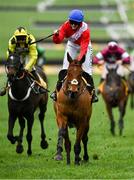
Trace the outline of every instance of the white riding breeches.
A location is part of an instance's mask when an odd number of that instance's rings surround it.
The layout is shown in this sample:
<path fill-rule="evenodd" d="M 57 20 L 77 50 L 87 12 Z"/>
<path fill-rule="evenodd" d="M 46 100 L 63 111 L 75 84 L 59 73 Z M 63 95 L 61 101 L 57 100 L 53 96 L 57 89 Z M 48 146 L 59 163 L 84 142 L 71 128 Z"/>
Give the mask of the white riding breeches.
<path fill-rule="evenodd" d="M 66 47 L 64 56 L 63 65 L 63 69 L 68 69 L 69 63 L 67 59 L 67 52 L 69 53 L 73 60 L 74 59 L 78 56 L 78 54 L 80 51 L 80 46 L 76 44 L 75 44 L 72 42 L 68 41 Z M 82 69 L 90 75 L 92 75 L 92 49 L 91 42 L 88 47 L 87 53 L 86 54 L 85 61 L 82 65 Z"/>
<path fill-rule="evenodd" d="M 103 69 L 101 77 L 104 79 L 106 78 L 106 76 L 108 73 L 107 66 L 109 69 L 116 68 L 117 66 L 117 64 L 113 64 L 105 63 Z M 126 76 L 125 75 L 124 68 L 120 63 L 118 66 L 117 73 L 119 75 L 122 77 Z"/>

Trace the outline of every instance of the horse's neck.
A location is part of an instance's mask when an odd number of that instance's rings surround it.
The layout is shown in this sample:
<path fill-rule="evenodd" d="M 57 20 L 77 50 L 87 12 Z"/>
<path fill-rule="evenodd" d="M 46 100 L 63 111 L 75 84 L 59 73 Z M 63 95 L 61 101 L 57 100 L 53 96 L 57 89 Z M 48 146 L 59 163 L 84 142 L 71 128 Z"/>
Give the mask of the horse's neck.
<path fill-rule="evenodd" d="M 11 87 L 12 93 L 15 97 L 24 97 L 25 96 L 27 92 L 29 87 L 29 83 L 27 78 L 26 75 L 23 79 L 19 79 L 14 81 L 14 82 L 11 83 Z"/>
<path fill-rule="evenodd" d="M 115 74 L 112 74 L 107 78 L 106 79 L 107 84 L 118 84 L 119 85 L 120 84 L 122 79 L 121 78 L 119 75 Z"/>

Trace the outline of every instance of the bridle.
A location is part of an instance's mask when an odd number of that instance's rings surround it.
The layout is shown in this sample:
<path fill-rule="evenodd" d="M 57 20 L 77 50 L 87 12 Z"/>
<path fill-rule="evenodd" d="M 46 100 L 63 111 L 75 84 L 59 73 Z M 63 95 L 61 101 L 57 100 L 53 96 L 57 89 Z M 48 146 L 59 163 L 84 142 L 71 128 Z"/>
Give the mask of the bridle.
<path fill-rule="evenodd" d="M 9 91 L 8 92 L 11 99 L 17 101 L 24 101 L 28 99 L 32 90 L 34 86 L 35 82 L 30 80 L 30 79 L 27 75 L 27 70 L 26 72 L 23 68 L 23 65 L 20 63 L 16 64 L 17 65 L 15 68 L 15 64 L 11 64 L 9 63 L 11 62 L 7 62 L 5 65 L 5 69 L 8 79 L 8 87 Z M 23 98 L 19 99 L 15 98 L 13 94 L 12 93 L 12 89 L 11 91 L 13 83 L 13 82 L 17 80 L 17 81 L 22 80 L 25 78 L 25 76 L 27 80 L 29 85 L 28 89 L 25 96 Z M 13 68 L 14 69 L 14 73 L 12 74 L 10 74 L 9 69 L 9 68 Z"/>
<path fill-rule="evenodd" d="M 69 81 L 67 79 L 67 76 L 66 76 L 63 81 L 62 88 L 63 91 L 66 96 L 68 96 L 70 91 L 67 89 L 65 89 L 64 84 L 65 82 L 66 84 L 66 79 L 67 81 L 67 83 L 71 85 L 77 85 L 75 86 L 79 85 L 79 83 L 77 79 L 73 79 Z M 82 77 L 81 80 L 81 82 L 82 80 L 85 85 L 83 89 L 81 91 L 79 87 L 78 89 L 78 92 L 76 92 L 77 94 L 77 98 L 80 96 L 87 90 L 86 83 L 85 79 Z"/>

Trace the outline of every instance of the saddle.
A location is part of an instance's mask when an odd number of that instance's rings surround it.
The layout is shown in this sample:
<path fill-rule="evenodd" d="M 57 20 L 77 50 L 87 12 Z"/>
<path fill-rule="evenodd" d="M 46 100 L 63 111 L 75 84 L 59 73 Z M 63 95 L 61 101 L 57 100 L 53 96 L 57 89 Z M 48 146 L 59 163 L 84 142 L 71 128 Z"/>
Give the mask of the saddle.
<path fill-rule="evenodd" d="M 32 72 L 27 71 L 29 72 L 27 72 L 29 80 L 30 80 L 30 84 L 31 83 L 35 82 L 33 88 L 34 92 L 37 94 L 42 94 L 50 91 L 48 90 L 47 89 L 47 84 L 34 69 Z"/>
<path fill-rule="evenodd" d="M 124 83 L 125 89 L 125 94 L 128 95 L 129 89 L 127 83 L 123 78 L 122 81 L 123 85 Z M 104 86 L 105 80 L 102 82 L 101 83 L 98 87 L 99 92 L 102 93 L 104 89 Z"/>

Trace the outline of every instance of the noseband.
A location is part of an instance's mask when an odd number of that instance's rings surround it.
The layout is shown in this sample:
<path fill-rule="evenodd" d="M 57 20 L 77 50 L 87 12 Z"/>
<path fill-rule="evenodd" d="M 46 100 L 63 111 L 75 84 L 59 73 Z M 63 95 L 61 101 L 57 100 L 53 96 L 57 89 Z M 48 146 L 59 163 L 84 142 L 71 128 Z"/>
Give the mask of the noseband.
<path fill-rule="evenodd" d="M 77 98 L 83 94 L 87 88 L 86 87 L 85 79 L 82 77 L 81 82 L 82 80 L 85 85 L 84 88 L 80 89 L 81 88 L 77 87 L 78 91 L 76 92 L 70 91 L 72 90 L 65 89 L 64 85 L 66 84 L 64 83 L 70 84 L 68 85 L 72 85 L 79 86 L 79 83 L 77 79 L 73 79 L 70 81 L 68 81 L 66 82 L 67 79 L 67 78 L 66 76 L 62 85 L 62 89 L 65 95 L 68 96 L 69 96 L 69 93 L 76 93 L 77 94 Z"/>

